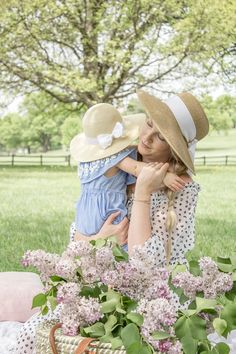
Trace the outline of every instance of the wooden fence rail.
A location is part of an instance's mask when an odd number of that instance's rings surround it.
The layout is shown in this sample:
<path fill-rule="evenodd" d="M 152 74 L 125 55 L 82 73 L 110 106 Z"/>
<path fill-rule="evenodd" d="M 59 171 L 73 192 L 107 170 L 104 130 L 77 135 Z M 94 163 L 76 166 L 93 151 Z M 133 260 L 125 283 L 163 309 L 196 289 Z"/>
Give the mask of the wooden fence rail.
<path fill-rule="evenodd" d="M 71 166 L 71 164 L 75 165 L 75 162 L 71 163 L 71 157 L 69 154 L 65 155 L 45 155 L 41 154 L 37 155 L 13 154 L 8 155 L 0 155 L 0 166 L 6 165 L 17 166 L 23 165 L 34 166 Z M 199 156 L 195 157 L 195 164 L 200 166 L 201 165 L 207 165 L 205 166 L 214 165 L 220 165 L 231 166 L 236 165 L 236 155 L 208 156 Z"/>
<path fill-rule="evenodd" d="M 52 166 L 56 165 L 61 166 L 70 166 L 71 164 L 71 157 L 68 153 L 68 155 L 41 155 L 43 154 L 38 155 L 12 154 L 10 155 L 0 155 L 0 165 L 6 165 L 17 166 L 21 165 L 42 166 Z"/>

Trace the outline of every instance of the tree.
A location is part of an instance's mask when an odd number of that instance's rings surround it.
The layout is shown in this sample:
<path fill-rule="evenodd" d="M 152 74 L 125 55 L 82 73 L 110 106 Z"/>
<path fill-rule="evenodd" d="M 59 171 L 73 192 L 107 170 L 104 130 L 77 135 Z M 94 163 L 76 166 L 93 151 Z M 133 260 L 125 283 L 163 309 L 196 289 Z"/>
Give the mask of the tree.
<path fill-rule="evenodd" d="M 28 123 L 28 127 L 25 131 L 25 135 L 33 144 L 35 148 L 42 148 L 43 152 L 46 152 L 51 149 L 60 147 L 62 144 L 62 140 L 61 127 L 63 123 L 69 116 L 73 115 L 77 116 L 79 122 L 79 111 L 74 109 L 72 105 L 66 105 L 59 102 L 53 98 L 49 95 L 42 92 L 40 93 L 34 93 L 25 98 L 22 104 L 21 109 L 21 114 L 24 116 Z"/>
<path fill-rule="evenodd" d="M 67 118 L 66 119 L 62 125 L 61 127 L 62 139 L 62 144 L 67 147 L 69 147 L 70 142 L 72 138 L 82 130 L 81 123 L 81 119 L 80 121 L 79 117 L 73 117 L 71 116 Z"/>
<path fill-rule="evenodd" d="M 115 99 L 122 99 L 137 89 L 165 79 L 173 81 L 173 75 L 177 75 L 181 78 L 185 75 L 192 75 L 192 63 L 195 63 L 194 68 L 205 75 L 217 68 L 224 72 L 225 62 L 228 67 L 235 43 L 235 26 L 234 16 L 236 8 L 235 0 L 209 0 L 205 1 L 185 0 L 128 0 L 124 1 L 110 0 L 10 0 L 3 6 L 0 16 L 0 68 L 1 72 L 0 89 L 15 92 L 30 92 L 35 89 L 44 91 L 61 102 L 89 106 L 98 102 L 111 102 Z M 233 71 L 228 68 L 227 75 Z M 175 84 L 169 88 L 174 91 Z"/>
<path fill-rule="evenodd" d="M 62 131 L 61 131 L 64 121 L 71 119 L 73 119 L 77 122 L 75 134 L 80 130 L 80 118 L 81 112 L 70 104 L 63 104 L 59 102 L 54 98 L 42 92 L 40 93 L 32 93 L 25 98 L 20 107 L 20 114 L 6 114 L 0 121 L 0 145 L 8 149 L 13 149 L 22 148 L 27 149 L 29 154 L 32 150 L 39 150 L 46 152 L 51 149 L 54 149 L 62 146 Z"/>
<path fill-rule="evenodd" d="M 226 131 L 233 127 L 233 116 L 235 120 L 236 114 L 236 98 L 228 95 L 224 95 L 220 96 L 214 101 L 211 96 L 207 95 L 203 97 L 202 102 L 208 118 L 209 120 L 210 126 L 212 130 L 216 130 L 218 132 L 222 131 Z"/>
<path fill-rule="evenodd" d="M 14 113 L 10 113 L 6 115 L 1 119 L 0 120 L 0 145 L 8 150 L 15 149 L 19 146 L 20 146 L 22 142 L 21 135 L 21 122 L 22 124 L 21 118 L 18 114 Z"/>

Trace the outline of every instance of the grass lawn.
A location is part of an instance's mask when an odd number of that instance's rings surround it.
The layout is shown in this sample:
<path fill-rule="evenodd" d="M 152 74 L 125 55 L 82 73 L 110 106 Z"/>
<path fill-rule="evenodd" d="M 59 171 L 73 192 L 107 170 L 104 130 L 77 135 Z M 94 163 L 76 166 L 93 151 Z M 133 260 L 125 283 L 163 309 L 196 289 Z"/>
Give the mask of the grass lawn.
<path fill-rule="evenodd" d="M 213 156 L 232 155 L 236 156 L 236 129 L 232 129 L 227 132 L 228 133 L 222 132 L 218 133 L 214 131 L 215 132 L 212 132 L 206 137 L 197 144 L 196 155 L 197 156 Z"/>
<path fill-rule="evenodd" d="M 79 182 L 75 168 L 45 167 L 0 167 L 0 271 L 13 270 L 22 270 L 20 259 L 25 250 L 41 248 L 51 252 L 61 252 L 68 242 L 69 226 L 74 217 L 75 202 L 79 194 Z M 229 254 L 236 249 L 236 211 L 235 207 L 236 195 L 236 166 L 234 167 L 198 167 L 196 180 L 201 184 L 202 190 L 199 197 L 197 212 L 196 228 L 197 236 L 196 246 L 189 256 L 194 257 L 201 255 L 207 255 L 212 256 Z"/>

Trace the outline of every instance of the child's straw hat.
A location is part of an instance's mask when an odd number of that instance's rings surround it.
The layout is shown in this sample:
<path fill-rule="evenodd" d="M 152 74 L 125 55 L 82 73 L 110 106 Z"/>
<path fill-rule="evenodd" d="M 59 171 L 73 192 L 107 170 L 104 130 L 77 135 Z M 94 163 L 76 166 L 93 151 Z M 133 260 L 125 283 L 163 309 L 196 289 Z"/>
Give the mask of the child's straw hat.
<path fill-rule="evenodd" d="M 117 153 L 129 146 L 132 142 L 138 138 L 139 134 L 139 128 L 145 120 L 146 116 L 142 113 L 125 116 L 122 117 L 118 110 L 110 104 L 105 103 L 101 103 L 95 105 L 88 109 L 83 118 L 82 124 L 83 128 L 83 133 L 76 135 L 72 140 L 70 144 L 70 151 L 72 156 L 76 161 L 87 162 L 93 161 L 107 157 Z"/>
<path fill-rule="evenodd" d="M 154 96 L 142 90 L 137 91 L 139 100 L 144 107 L 147 114 L 153 121 L 158 130 L 176 154 L 189 170 L 190 172 L 195 173 L 194 166 L 194 156 L 196 144 L 197 142 L 206 136 L 209 130 L 209 124 L 205 113 L 200 103 L 192 94 L 185 92 L 172 97 L 165 101 L 162 101 Z"/>

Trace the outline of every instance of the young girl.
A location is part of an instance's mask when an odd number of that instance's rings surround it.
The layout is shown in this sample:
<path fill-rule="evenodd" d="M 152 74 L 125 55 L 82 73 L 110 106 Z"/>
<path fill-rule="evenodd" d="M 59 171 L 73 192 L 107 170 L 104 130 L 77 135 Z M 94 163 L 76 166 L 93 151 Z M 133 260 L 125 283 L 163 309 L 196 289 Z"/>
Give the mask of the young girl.
<path fill-rule="evenodd" d="M 127 186 L 135 183 L 138 175 L 146 163 L 137 160 L 137 151 L 135 147 L 131 145 L 138 137 L 139 133 L 139 128 L 146 118 L 145 114 L 140 114 L 130 115 L 122 118 L 120 114 L 111 104 L 101 103 L 93 106 L 86 112 L 83 118 L 83 133 L 76 136 L 71 140 L 70 149 L 73 158 L 79 162 L 78 171 L 82 187 L 81 194 L 76 207 L 76 230 L 81 234 L 87 236 L 91 236 L 98 233 L 110 214 L 119 211 L 120 213 L 113 222 L 117 225 L 127 214 L 126 204 L 127 196 Z M 184 187 L 184 182 L 175 174 L 168 172 L 164 180 L 164 184 L 173 190 L 178 190 Z M 127 244 L 123 247 L 127 250 Z"/>

